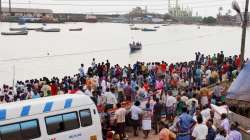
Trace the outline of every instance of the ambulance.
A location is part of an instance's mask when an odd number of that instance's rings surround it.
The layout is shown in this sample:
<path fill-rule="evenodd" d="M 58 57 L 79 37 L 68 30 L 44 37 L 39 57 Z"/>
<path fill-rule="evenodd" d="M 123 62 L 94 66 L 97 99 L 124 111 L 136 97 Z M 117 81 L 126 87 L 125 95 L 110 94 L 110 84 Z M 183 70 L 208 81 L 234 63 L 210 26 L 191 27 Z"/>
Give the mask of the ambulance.
<path fill-rule="evenodd" d="M 0 140 L 102 140 L 102 135 L 100 119 L 97 109 L 95 105 L 91 99 L 87 96 L 82 94 L 66 94 L 62 95 L 40 98 L 3 104 L 0 105 Z"/>

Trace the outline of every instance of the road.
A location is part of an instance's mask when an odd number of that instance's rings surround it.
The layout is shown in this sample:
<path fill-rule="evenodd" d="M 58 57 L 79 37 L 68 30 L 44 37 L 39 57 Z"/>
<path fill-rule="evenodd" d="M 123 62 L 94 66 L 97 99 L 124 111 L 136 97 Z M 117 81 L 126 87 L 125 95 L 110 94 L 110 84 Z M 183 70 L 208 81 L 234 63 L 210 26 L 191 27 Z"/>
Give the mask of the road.
<path fill-rule="evenodd" d="M 128 133 L 129 137 L 129 140 L 159 140 L 159 136 L 154 134 L 154 133 L 152 130 L 151 133 L 150 132 L 149 137 L 146 139 L 144 139 L 144 134 L 142 132 L 141 130 L 138 137 L 134 137 L 132 133 Z"/>

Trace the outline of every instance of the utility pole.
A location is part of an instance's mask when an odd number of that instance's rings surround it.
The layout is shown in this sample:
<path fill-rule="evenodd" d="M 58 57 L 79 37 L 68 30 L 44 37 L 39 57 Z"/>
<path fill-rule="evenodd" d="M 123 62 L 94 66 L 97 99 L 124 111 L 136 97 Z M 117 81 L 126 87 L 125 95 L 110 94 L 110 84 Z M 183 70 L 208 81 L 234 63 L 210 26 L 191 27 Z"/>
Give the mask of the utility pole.
<path fill-rule="evenodd" d="M 2 20 L 2 1 L 0 0 L 0 23 Z"/>
<path fill-rule="evenodd" d="M 249 0 L 246 0 L 245 9 L 244 16 L 242 24 L 242 34 L 241 47 L 241 51 L 240 60 L 241 60 L 240 64 L 241 68 L 243 68 L 244 62 L 245 47 L 246 31 L 247 26 L 248 22 L 248 12 Z"/>
<path fill-rule="evenodd" d="M 9 12 L 11 16 L 11 0 L 9 0 Z"/>

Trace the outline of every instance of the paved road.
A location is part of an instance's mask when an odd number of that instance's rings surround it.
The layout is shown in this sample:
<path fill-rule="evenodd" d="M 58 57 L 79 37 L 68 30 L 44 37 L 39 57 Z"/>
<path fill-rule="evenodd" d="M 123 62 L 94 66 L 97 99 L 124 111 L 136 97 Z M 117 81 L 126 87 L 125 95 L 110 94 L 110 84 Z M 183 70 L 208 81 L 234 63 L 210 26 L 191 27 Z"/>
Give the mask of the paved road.
<path fill-rule="evenodd" d="M 154 134 L 153 130 L 151 133 L 150 133 L 148 138 L 146 139 L 144 139 L 144 135 L 141 130 L 138 137 L 134 137 L 132 133 L 128 133 L 129 137 L 129 140 L 159 140 L 159 136 Z"/>

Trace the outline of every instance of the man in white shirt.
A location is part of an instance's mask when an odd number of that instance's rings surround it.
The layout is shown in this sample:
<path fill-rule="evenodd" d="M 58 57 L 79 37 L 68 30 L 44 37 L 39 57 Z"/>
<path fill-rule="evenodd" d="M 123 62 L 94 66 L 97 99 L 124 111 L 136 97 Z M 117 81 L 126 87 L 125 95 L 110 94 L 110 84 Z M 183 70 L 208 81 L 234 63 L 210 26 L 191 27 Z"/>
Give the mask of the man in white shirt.
<path fill-rule="evenodd" d="M 124 139 L 122 138 L 126 137 L 125 132 L 125 123 L 126 109 L 121 107 L 121 104 L 119 103 L 117 103 L 116 108 L 117 106 L 117 110 L 115 112 L 115 120 L 117 132 L 115 133 L 119 134 L 121 139 Z"/>
<path fill-rule="evenodd" d="M 80 77 L 83 77 L 85 73 L 84 70 L 84 64 L 81 64 L 81 65 L 80 69 L 79 67 Z"/>
<path fill-rule="evenodd" d="M 94 57 L 91 64 L 92 68 L 94 68 L 96 64 L 95 59 Z"/>
<path fill-rule="evenodd" d="M 113 105 L 117 104 L 117 100 L 114 94 L 112 94 L 109 90 L 108 88 L 106 93 L 105 91 L 104 97 L 105 95 L 106 105 L 106 106 L 109 110 L 109 108 L 113 108 Z"/>
<path fill-rule="evenodd" d="M 224 112 L 221 116 L 221 122 L 220 127 L 224 129 L 225 130 L 227 135 L 228 135 L 230 130 L 230 126 L 229 119 L 228 119 L 226 114 Z"/>
<path fill-rule="evenodd" d="M 209 81 L 211 76 L 211 72 L 210 68 L 208 68 L 205 73 L 206 75 L 207 80 Z"/>
<path fill-rule="evenodd" d="M 204 125 L 209 118 L 210 120 L 210 113 L 211 109 L 207 106 L 209 105 L 206 105 L 201 112 L 201 114 L 203 118 L 204 123 Z"/>
<path fill-rule="evenodd" d="M 138 106 L 140 106 L 140 102 L 138 101 L 137 100 L 131 108 L 130 111 L 131 111 L 131 115 L 132 123 L 134 131 L 134 136 L 138 136 L 138 134 L 137 130 L 140 123 L 139 124 L 141 113 L 142 115 L 142 109 Z"/>
<path fill-rule="evenodd" d="M 174 118 L 175 108 L 177 101 L 175 97 L 173 95 L 172 97 L 172 92 L 168 92 L 168 96 L 167 94 L 165 105 L 166 105 L 166 119 L 169 120 L 173 120 Z"/>
<path fill-rule="evenodd" d="M 194 94 L 192 98 L 189 99 L 187 103 L 188 108 L 189 112 L 192 108 L 193 102 L 195 103 L 195 108 L 197 108 L 199 104 L 198 105 L 198 100 L 196 98 L 196 94 Z M 194 113 L 194 112 L 193 111 L 193 113 Z"/>
<path fill-rule="evenodd" d="M 87 87 L 87 88 L 84 93 L 86 95 L 90 97 L 93 97 L 93 94 L 91 92 L 91 87 Z"/>
<path fill-rule="evenodd" d="M 206 125 L 204 123 L 203 125 L 203 120 L 201 115 L 197 116 L 197 123 L 199 123 L 195 126 L 193 131 L 192 134 L 193 139 L 198 140 L 206 140 L 206 136 L 208 135 L 208 129 Z"/>

